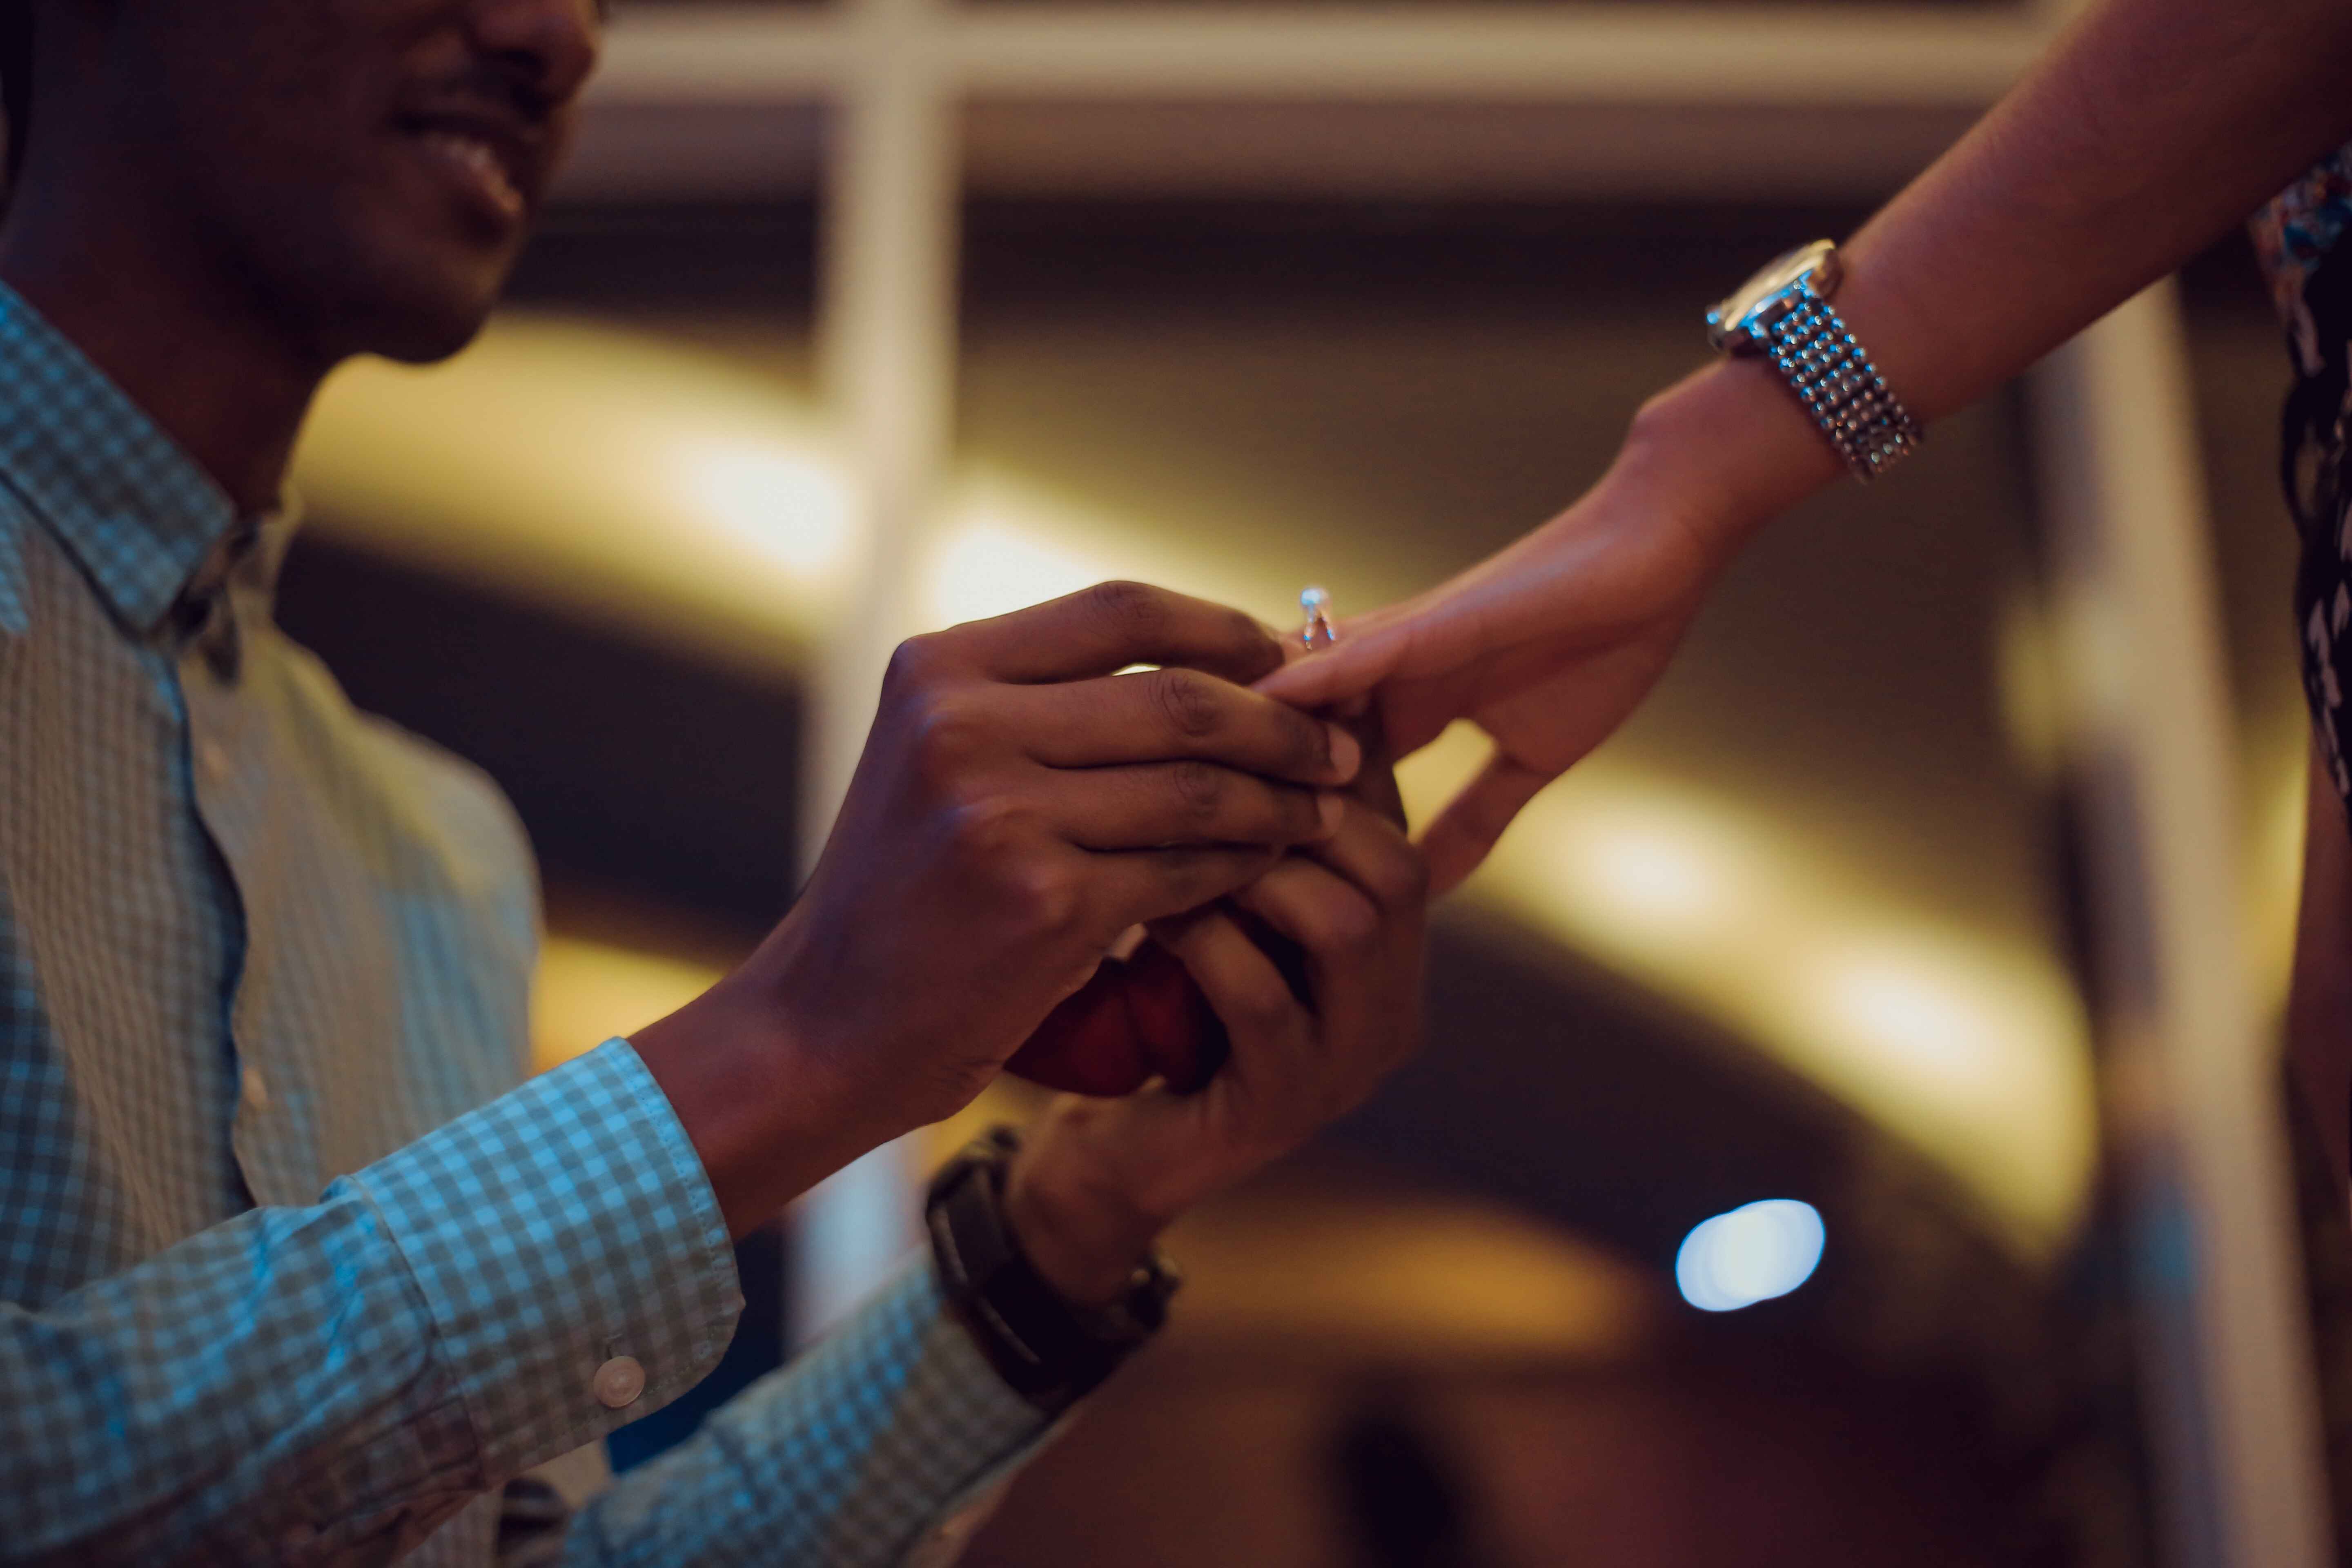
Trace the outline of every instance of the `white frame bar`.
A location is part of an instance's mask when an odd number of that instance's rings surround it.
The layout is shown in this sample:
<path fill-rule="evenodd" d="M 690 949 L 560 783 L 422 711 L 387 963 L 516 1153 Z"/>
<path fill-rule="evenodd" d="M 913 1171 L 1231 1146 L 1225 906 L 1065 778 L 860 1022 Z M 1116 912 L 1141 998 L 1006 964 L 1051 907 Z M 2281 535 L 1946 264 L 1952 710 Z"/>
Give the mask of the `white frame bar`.
<path fill-rule="evenodd" d="M 961 196 L 954 99 L 938 79 L 922 41 L 935 22 L 934 0 L 856 0 L 842 24 L 845 43 L 824 195 L 819 344 L 824 397 L 840 428 L 865 522 L 853 612 L 830 629 L 816 671 L 803 780 L 801 842 L 812 857 L 823 844 L 857 762 L 892 650 L 912 627 L 903 584 L 920 579 L 950 451 L 954 377 L 957 217 Z M 876 1288 L 919 1235 L 911 1149 L 894 1143 L 875 1151 L 805 1196 L 796 1214 L 789 1332 L 804 1343 L 838 1321 Z"/>
<path fill-rule="evenodd" d="M 1376 98 L 1775 104 L 1990 102 L 2046 47 L 2054 23 L 2047 7 L 2019 7 L 1990 16 L 1942 7 L 1777 7 L 1683 5 L 1105 5 L 1003 2 L 938 10 L 903 42 L 943 92 L 963 95 L 1174 97 L 1291 96 L 1321 100 Z M 614 33 L 590 103 L 768 104 L 827 97 L 854 74 L 871 0 L 845 0 L 836 8 L 675 5 L 632 15 Z"/>
<path fill-rule="evenodd" d="M 2175 288 L 2167 282 L 2121 307 L 2036 369 L 2028 384 L 2037 428 L 2055 651 L 2091 870 L 2106 1142 L 2132 1199 L 2128 1223 L 2142 1373 L 2160 1473 L 2159 1521 L 2173 1568 L 2320 1568 L 2332 1561 L 2300 1255 L 2278 1112 L 2282 1065 L 2261 1024 L 2244 963 L 2231 766 L 2233 745 L 2183 325 Z"/>

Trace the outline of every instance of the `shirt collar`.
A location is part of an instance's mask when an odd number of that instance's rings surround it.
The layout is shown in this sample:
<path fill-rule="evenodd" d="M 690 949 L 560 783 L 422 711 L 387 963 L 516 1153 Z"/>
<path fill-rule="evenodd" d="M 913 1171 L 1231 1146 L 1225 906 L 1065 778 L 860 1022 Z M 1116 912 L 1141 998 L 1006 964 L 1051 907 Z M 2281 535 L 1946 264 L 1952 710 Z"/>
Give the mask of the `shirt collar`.
<path fill-rule="evenodd" d="M 237 520 L 233 503 L 207 474 L 71 343 L 17 294 L 0 284 L 0 484 L 16 492 L 75 558 L 119 619 L 142 635 L 155 631 L 193 576 Z"/>

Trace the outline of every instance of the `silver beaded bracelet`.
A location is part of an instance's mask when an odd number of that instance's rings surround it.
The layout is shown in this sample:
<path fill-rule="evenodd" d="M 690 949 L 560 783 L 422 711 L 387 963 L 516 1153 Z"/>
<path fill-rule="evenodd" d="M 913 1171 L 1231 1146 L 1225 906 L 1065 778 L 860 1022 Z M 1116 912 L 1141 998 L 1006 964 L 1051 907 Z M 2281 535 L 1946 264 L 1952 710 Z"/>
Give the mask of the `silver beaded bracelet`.
<path fill-rule="evenodd" d="M 1875 479 L 1924 442 L 1924 430 L 1897 398 L 1830 301 L 1843 275 L 1835 245 L 1824 239 L 1791 251 L 1763 268 L 1707 314 L 1710 341 L 1719 351 L 1735 355 L 1768 358 L 1859 480 Z"/>

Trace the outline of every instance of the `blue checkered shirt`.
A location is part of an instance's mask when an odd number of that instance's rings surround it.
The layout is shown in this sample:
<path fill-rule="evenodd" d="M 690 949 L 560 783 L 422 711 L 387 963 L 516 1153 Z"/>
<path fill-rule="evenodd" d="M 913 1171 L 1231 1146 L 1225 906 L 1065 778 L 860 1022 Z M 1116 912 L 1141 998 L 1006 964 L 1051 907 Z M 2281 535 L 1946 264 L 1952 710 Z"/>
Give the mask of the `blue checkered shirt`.
<path fill-rule="evenodd" d="M 644 1064 L 618 1039 L 524 1083 L 527 982 L 537 937 L 535 876 L 522 833 L 499 792 L 473 769 L 350 707 L 325 669 L 275 629 L 268 609 L 278 531 L 246 528 L 201 470 L 22 300 L 0 289 L 0 1563 L 491 1564 L 505 1484 L 688 1389 L 726 1348 L 741 1304 L 724 1226 L 690 1143 Z M 1034 1445 L 1043 1426 L 947 1316 L 924 1262 L 819 1350 L 746 1392 L 672 1454 L 620 1479 L 572 1518 L 560 1561 L 587 1564 L 877 1564 L 947 1559 L 983 1491 Z"/>

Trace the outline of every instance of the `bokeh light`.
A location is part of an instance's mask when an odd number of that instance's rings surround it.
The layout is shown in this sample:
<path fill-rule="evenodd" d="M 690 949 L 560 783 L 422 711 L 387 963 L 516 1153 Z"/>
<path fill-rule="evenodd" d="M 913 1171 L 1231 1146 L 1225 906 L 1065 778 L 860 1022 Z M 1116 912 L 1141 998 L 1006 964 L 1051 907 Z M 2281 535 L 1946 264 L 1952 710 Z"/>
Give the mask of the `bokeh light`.
<path fill-rule="evenodd" d="M 1706 1220 L 1691 1231 L 1678 1250 L 1675 1278 L 1684 1300 L 1700 1310 L 1715 1312 L 1737 1310 L 1790 1293 L 1811 1278 L 1820 1263 L 1825 1246 L 1825 1226 L 1820 1214 L 1809 1204 L 1789 1198 L 1757 1201 Z"/>

